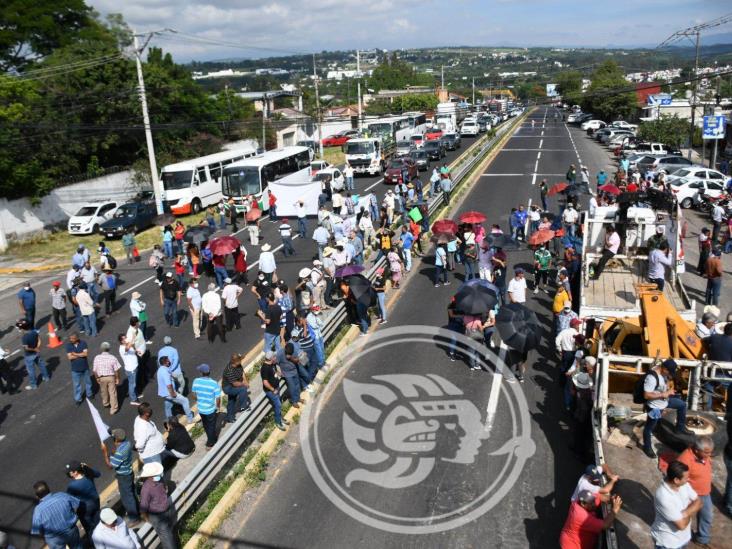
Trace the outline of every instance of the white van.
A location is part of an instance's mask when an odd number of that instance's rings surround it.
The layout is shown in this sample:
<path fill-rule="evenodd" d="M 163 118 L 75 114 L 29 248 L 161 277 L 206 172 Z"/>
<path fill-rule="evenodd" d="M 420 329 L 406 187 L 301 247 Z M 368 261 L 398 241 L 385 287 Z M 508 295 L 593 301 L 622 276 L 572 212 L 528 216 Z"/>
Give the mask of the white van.
<path fill-rule="evenodd" d="M 118 206 L 117 202 L 110 201 L 110 202 L 87 203 L 78 210 L 76 214 L 70 217 L 67 225 L 67 229 L 70 234 L 76 234 L 80 235 L 97 233 L 101 224 L 111 218 Z"/>

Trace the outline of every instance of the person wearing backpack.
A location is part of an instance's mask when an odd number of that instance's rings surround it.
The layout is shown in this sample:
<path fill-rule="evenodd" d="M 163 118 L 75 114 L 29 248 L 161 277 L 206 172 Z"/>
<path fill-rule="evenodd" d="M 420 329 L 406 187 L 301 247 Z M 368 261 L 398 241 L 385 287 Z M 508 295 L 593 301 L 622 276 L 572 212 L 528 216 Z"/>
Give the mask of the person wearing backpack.
<path fill-rule="evenodd" d="M 105 315 L 111 315 L 116 307 L 116 292 L 117 280 L 116 275 L 111 267 L 104 270 L 104 274 L 100 278 L 100 283 L 103 294 L 102 294 L 105 305 Z"/>
<path fill-rule="evenodd" d="M 661 363 L 653 365 L 649 371 L 636 384 L 634 388 L 634 403 L 643 403 L 648 415 L 643 432 L 643 449 L 645 454 L 651 458 L 657 457 L 651 443 L 651 436 L 665 409 L 670 408 L 677 411 L 676 432 L 682 434 L 693 434 L 686 426 L 686 417 L 687 407 L 684 400 L 675 395 L 675 391 L 668 386 L 668 380 L 673 380 L 676 374 L 677 364 L 674 360 L 669 358 Z"/>

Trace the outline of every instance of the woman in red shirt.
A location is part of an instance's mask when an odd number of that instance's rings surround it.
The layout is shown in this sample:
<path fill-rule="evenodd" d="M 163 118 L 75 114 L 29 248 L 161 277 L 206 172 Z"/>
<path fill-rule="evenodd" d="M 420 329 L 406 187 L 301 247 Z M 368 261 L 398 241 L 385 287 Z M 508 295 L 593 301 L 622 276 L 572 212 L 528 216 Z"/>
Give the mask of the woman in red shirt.
<path fill-rule="evenodd" d="M 234 267 L 236 274 L 235 282 L 238 284 L 242 283 L 247 284 L 247 263 L 246 259 L 247 255 L 246 249 L 242 246 L 233 252 L 234 263 Z"/>
<path fill-rule="evenodd" d="M 174 238 L 178 249 L 178 253 L 183 254 L 184 252 L 184 237 L 186 230 L 185 225 L 180 221 L 177 221 L 173 230 Z"/>

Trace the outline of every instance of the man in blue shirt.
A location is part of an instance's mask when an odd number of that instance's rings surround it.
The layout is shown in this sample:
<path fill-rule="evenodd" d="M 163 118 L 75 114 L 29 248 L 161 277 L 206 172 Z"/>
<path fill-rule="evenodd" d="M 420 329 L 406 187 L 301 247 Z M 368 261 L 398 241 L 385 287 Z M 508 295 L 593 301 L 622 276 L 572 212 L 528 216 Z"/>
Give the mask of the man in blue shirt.
<path fill-rule="evenodd" d="M 31 287 L 30 281 L 27 281 L 17 295 L 19 306 L 21 314 L 33 328 L 35 324 L 36 304 L 36 296 L 35 292 Z"/>
<path fill-rule="evenodd" d="M 40 369 L 43 381 L 50 381 L 50 376 L 43 359 L 40 355 L 41 339 L 37 331 L 25 320 L 21 320 L 15 325 L 24 333 L 21 340 L 24 352 L 24 360 L 29 378 L 29 384 L 24 388 L 31 391 L 38 388 L 36 366 Z"/>
<path fill-rule="evenodd" d="M 90 259 L 90 255 L 88 251 L 84 245 L 79 245 L 76 252 L 72 257 L 72 265 L 76 265 L 80 268 L 83 267 L 86 262 Z"/>
<path fill-rule="evenodd" d="M 83 394 L 86 393 L 86 399 L 93 399 L 92 385 L 88 362 L 88 346 L 86 342 L 81 340 L 78 333 L 74 333 L 69 336 L 69 342 L 64 346 L 70 363 L 73 388 L 73 396 L 78 407 L 83 401 Z"/>
<path fill-rule="evenodd" d="M 106 445 L 101 443 L 102 451 L 105 461 L 108 467 L 114 470 L 121 501 L 129 518 L 128 526 L 133 527 L 140 524 L 140 519 L 138 503 L 135 490 L 133 470 L 132 465 L 133 461 L 132 444 L 127 440 L 126 433 L 123 429 L 113 429 L 112 434 L 114 446 L 114 453 L 109 457 Z"/>
<path fill-rule="evenodd" d="M 78 513 L 81 522 L 85 532 L 92 532 L 99 522 L 100 506 L 100 502 L 99 495 L 93 479 L 101 477 L 101 473 L 83 463 L 76 461 L 71 461 L 66 466 L 66 471 L 71 480 L 67 486 L 67 493 L 72 496 L 79 499 L 80 503 Z"/>
<path fill-rule="evenodd" d="M 221 389 L 218 383 L 210 377 L 210 368 L 208 364 L 201 364 L 196 369 L 202 374 L 192 382 L 191 391 L 195 394 L 198 407 L 198 412 L 201 417 L 202 424 L 207 436 L 206 448 L 209 449 L 214 446 L 217 440 L 216 425 L 217 412 L 220 408 L 221 394 Z"/>
<path fill-rule="evenodd" d="M 158 350 L 158 359 L 164 356 L 170 360 L 170 366 L 169 371 L 171 375 L 176 382 L 176 390 L 182 393 L 185 393 L 185 379 L 180 362 L 178 350 L 172 346 L 172 338 L 166 335 L 163 339 L 164 346 Z"/>
<path fill-rule="evenodd" d="M 166 418 L 173 415 L 173 407 L 176 403 L 181 405 L 189 422 L 193 422 L 194 416 L 190 408 L 189 400 L 175 389 L 175 385 L 170 371 L 171 361 L 166 355 L 158 358 L 159 366 L 156 375 L 158 387 L 158 396 L 164 399 L 164 406 Z"/>
<path fill-rule="evenodd" d="M 402 246 L 404 260 L 405 264 L 405 268 L 407 272 L 410 272 L 412 264 L 412 252 L 411 252 L 414 240 L 413 234 L 409 231 L 407 226 L 403 225 L 401 228 L 401 233 L 400 238 Z"/>
<path fill-rule="evenodd" d="M 35 495 L 39 502 L 33 512 L 31 534 L 42 536 L 50 549 L 63 549 L 67 546 L 71 549 L 82 549 L 83 545 L 81 541 L 79 532 L 76 526 L 77 518 L 77 511 L 80 505 L 80 500 L 63 492 L 51 493 L 47 483 L 43 480 L 35 483 L 33 487 Z"/>

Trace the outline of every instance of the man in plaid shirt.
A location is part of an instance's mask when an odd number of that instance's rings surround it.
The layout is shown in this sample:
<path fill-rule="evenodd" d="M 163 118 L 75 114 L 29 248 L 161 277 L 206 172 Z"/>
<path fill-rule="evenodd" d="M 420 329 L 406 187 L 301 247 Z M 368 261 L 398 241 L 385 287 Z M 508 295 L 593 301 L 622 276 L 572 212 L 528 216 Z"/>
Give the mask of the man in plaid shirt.
<path fill-rule="evenodd" d="M 102 403 L 104 407 L 109 407 L 111 415 L 116 414 L 118 410 L 117 385 L 120 384 L 120 373 L 121 366 L 117 358 L 109 353 L 110 345 L 108 342 L 103 342 L 100 347 L 101 353 L 94 358 L 93 365 L 93 372 L 96 380 L 99 386 L 102 397 Z"/>

